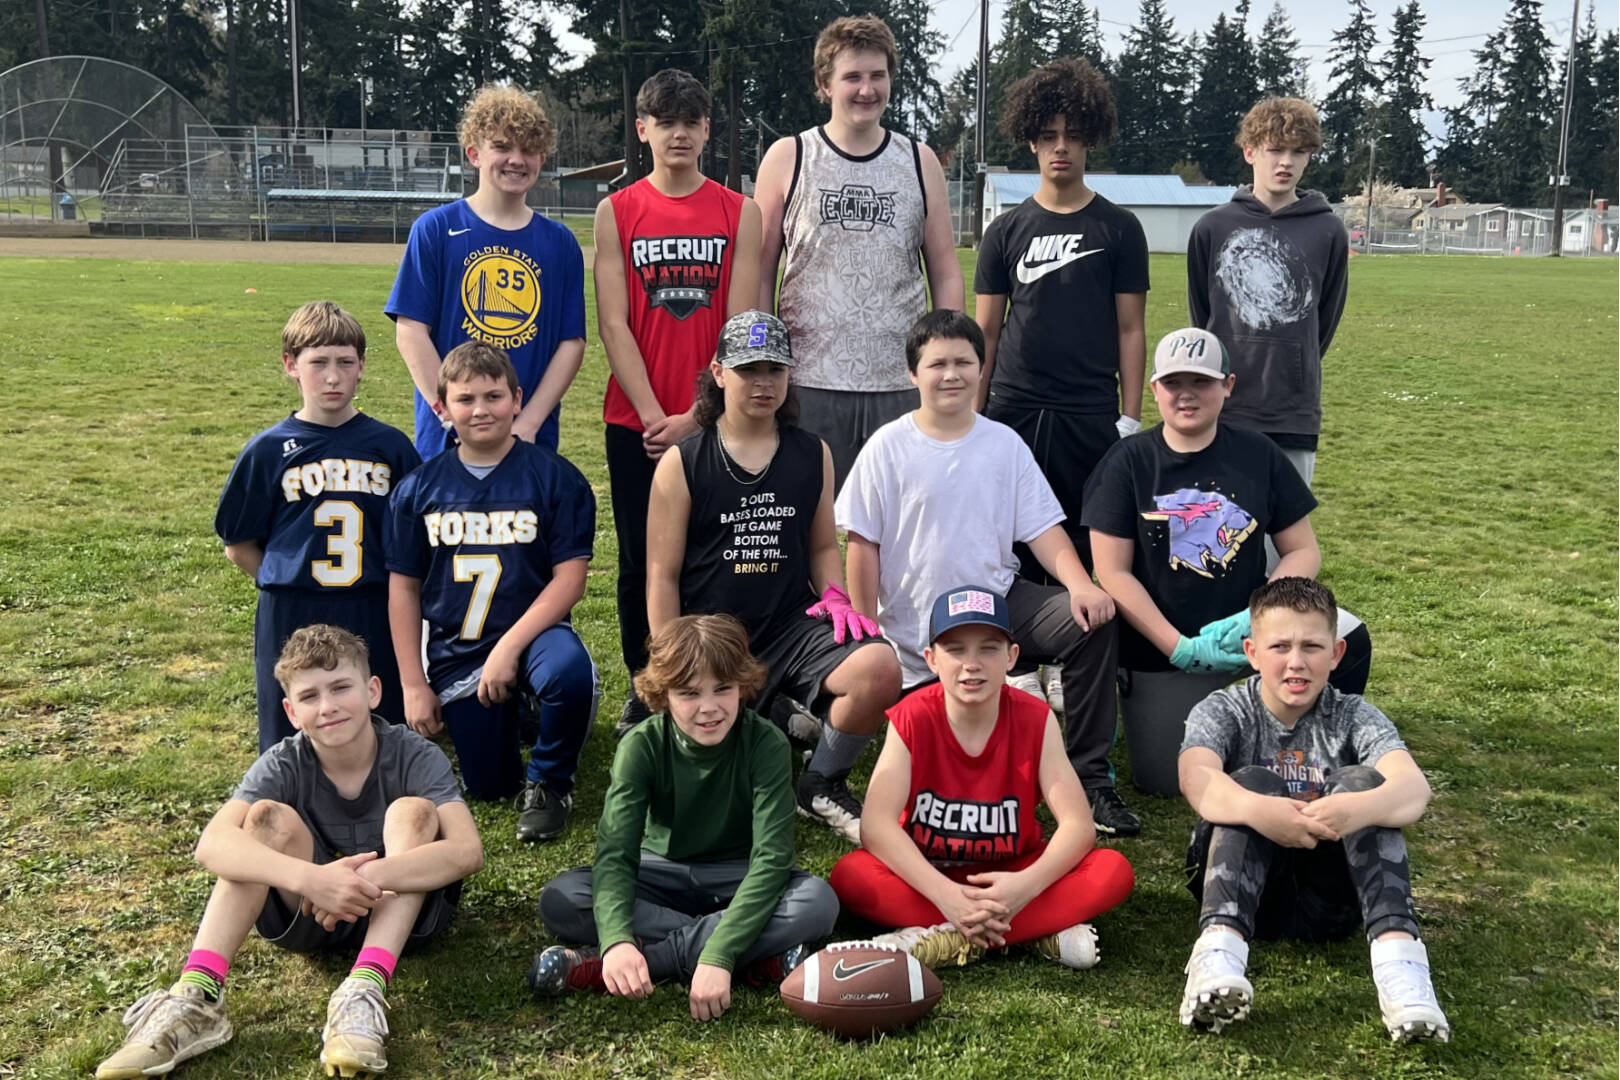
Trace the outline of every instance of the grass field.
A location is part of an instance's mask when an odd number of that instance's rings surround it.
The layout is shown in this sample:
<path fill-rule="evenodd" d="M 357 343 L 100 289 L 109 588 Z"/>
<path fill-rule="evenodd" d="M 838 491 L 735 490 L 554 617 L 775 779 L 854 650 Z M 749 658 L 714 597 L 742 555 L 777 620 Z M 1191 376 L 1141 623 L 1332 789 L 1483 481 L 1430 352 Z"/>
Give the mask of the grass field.
<path fill-rule="evenodd" d="M 562 842 L 535 850 L 515 844 L 512 807 L 477 806 L 489 863 L 469 884 L 455 927 L 423 956 L 405 960 L 391 991 L 391 1076 L 758 1077 L 1603 1077 L 1616 1075 L 1616 267 L 1612 262 L 1388 258 L 1356 259 L 1348 310 L 1329 359 L 1315 521 L 1328 580 L 1373 629 L 1376 656 L 1369 696 L 1395 719 L 1438 792 L 1426 818 L 1409 830 L 1415 887 L 1453 1045 L 1392 1048 L 1381 1027 L 1364 944 L 1256 946 L 1254 1018 L 1221 1037 L 1191 1037 L 1174 1016 L 1196 912 L 1179 872 L 1191 814 L 1182 803 L 1137 796 L 1145 834 L 1120 844 L 1139 875 L 1135 895 L 1100 921 L 1103 964 L 1080 974 L 1024 954 L 945 973 L 946 999 L 919 1029 L 869 1045 L 838 1043 L 795 1021 L 773 995 L 744 992 L 721 1023 L 693 1025 L 681 989 L 665 986 L 646 1004 L 586 996 L 536 1003 L 521 982 L 532 952 L 546 943 L 533 903 L 548 876 L 589 859 L 625 676 L 615 662 L 614 551 L 598 417 L 607 364 L 596 342 L 565 406 L 563 449 L 596 485 L 600 529 L 588 596 L 575 617 L 605 674 L 604 711 L 583 763 L 575 826 Z M 210 525 L 218 489 L 244 440 L 297 405 L 276 361 L 280 323 L 299 302 L 328 296 L 359 313 L 375 338 L 360 403 L 383 420 L 409 425 L 409 381 L 381 311 L 393 274 L 385 268 L 0 258 L 0 345 L 11 373 L 0 521 L 0 1077 L 82 1076 L 119 1043 L 124 1005 L 175 978 L 210 883 L 189 857 L 198 832 L 253 757 L 252 586 L 223 559 Z M 313 1076 L 325 1001 L 345 962 L 287 956 L 250 939 L 231 974 L 234 1042 L 181 1068 L 188 1078 Z M 1181 259 L 1154 257 L 1150 342 L 1182 320 Z M 800 822 L 801 864 L 825 875 L 840 852 L 830 836 Z"/>

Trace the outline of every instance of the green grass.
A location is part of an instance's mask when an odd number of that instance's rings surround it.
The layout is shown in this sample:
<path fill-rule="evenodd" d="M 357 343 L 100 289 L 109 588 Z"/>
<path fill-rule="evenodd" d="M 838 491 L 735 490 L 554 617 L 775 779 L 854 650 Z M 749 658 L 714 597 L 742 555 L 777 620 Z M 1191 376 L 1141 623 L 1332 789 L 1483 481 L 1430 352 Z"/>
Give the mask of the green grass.
<path fill-rule="evenodd" d="M 6 193 L 0 190 L 0 216 L 13 215 L 45 221 L 60 218 L 59 195 Z M 101 215 L 101 200 L 99 196 L 94 195 L 82 198 L 76 197 L 76 212 L 78 220 L 99 220 Z"/>
<path fill-rule="evenodd" d="M 1370 696 L 1396 720 L 1438 792 L 1427 817 L 1409 830 L 1415 885 L 1441 997 L 1456 1030 L 1450 1047 L 1393 1048 L 1382 1033 L 1364 945 L 1257 945 L 1251 967 L 1258 994 L 1253 1019 L 1219 1039 L 1187 1035 L 1174 1018 L 1196 911 L 1179 872 L 1191 814 L 1182 803 L 1139 797 L 1145 835 L 1119 845 L 1137 868 L 1136 894 L 1100 921 L 1103 965 L 1081 974 L 1023 955 L 945 974 L 946 999 L 918 1029 L 869 1045 L 839 1043 L 795 1021 L 772 995 L 744 992 L 721 1023 L 693 1025 L 676 986 L 642 1004 L 588 997 L 536 1003 L 521 983 L 531 952 L 547 942 L 532 907 L 548 876 L 588 860 L 626 674 L 615 664 L 614 549 L 598 416 L 607 367 L 597 342 L 566 404 L 562 447 L 597 487 L 600 532 L 588 596 L 575 617 L 605 674 L 605 709 L 583 763 L 576 827 L 555 846 L 519 848 L 511 807 L 476 807 L 489 855 L 448 937 L 404 964 L 392 990 L 391 1076 L 957 1077 L 1599 1077 L 1616 1075 L 1616 274 L 1613 262 L 1379 258 L 1354 261 L 1349 309 L 1329 358 L 1316 521 L 1329 582 L 1372 626 L 1376 651 Z M 223 559 L 210 525 L 217 492 L 242 442 L 297 404 L 275 361 L 279 327 L 294 305 L 325 295 L 361 314 L 374 339 L 361 404 L 386 421 L 409 424 L 409 382 L 381 309 L 393 275 L 387 268 L 0 259 L 0 343 L 11 375 L 0 467 L 0 1064 L 0 1076 L 78 1077 L 118 1044 L 123 1006 L 175 977 L 210 883 L 189 857 L 199 829 L 253 757 L 252 586 Z M 182 1068 L 185 1077 L 310 1077 L 326 998 L 344 964 L 285 955 L 251 939 L 231 975 L 234 1042 Z M 1182 321 L 1182 260 L 1154 257 L 1150 341 Z M 801 862 L 824 875 L 840 852 L 830 837 L 800 823 Z"/>

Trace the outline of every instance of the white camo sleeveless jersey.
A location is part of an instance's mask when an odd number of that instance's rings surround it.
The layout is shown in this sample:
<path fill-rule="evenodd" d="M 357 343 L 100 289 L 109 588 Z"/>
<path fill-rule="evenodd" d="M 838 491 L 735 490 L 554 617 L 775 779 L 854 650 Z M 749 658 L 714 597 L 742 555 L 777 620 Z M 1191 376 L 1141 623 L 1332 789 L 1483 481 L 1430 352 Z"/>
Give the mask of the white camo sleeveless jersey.
<path fill-rule="evenodd" d="M 784 215 L 785 267 L 780 287 L 779 314 L 791 332 L 795 383 L 818 389 L 871 392 L 910 389 L 903 346 L 911 324 L 926 311 L 926 291 L 920 259 L 926 210 L 918 151 L 911 139 L 889 131 L 877 151 L 857 159 L 837 149 L 819 127 L 799 134 L 795 170 Z"/>

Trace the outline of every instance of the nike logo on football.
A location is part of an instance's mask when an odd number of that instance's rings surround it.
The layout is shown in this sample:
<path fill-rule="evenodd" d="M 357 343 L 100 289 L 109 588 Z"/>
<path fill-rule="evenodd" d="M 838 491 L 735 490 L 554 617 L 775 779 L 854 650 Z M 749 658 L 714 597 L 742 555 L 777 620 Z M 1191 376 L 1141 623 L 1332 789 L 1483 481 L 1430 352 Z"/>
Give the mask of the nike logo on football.
<path fill-rule="evenodd" d="M 841 957 L 835 964 L 832 974 L 835 981 L 846 981 L 859 975 L 866 971 L 895 962 L 895 958 L 886 958 L 855 965 L 847 965 Z"/>
<path fill-rule="evenodd" d="M 459 229 L 448 229 L 448 235 L 452 237 L 461 235 L 471 231 L 470 227 Z"/>
<path fill-rule="evenodd" d="M 1099 248 L 1082 251 L 1078 248 L 1084 234 L 1071 234 L 1040 236 L 1033 239 L 1017 267 L 1016 276 L 1022 284 L 1032 284 L 1048 274 L 1089 255 L 1097 253 L 1104 249 Z"/>

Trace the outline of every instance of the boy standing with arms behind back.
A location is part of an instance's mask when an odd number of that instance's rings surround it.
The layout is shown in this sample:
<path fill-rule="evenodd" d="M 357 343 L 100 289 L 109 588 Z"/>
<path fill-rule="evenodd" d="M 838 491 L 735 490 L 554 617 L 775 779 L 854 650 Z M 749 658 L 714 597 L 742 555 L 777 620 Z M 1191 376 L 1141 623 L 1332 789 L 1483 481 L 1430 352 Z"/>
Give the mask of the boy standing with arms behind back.
<path fill-rule="evenodd" d="M 751 307 L 758 290 L 760 215 L 753 201 L 703 176 L 698 165 L 709 134 L 710 95 L 698 80 L 684 71 L 664 69 L 645 80 L 636 98 L 638 136 L 652 148 L 653 173 L 600 202 L 596 210 L 594 272 L 599 330 L 611 371 L 604 409 L 606 457 L 618 545 L 617 595 L 622 656 L 631 676 L 646 665 L 647 618 L 645 593 L 647 513 L 654 469 L 664 451 L 698 428 L 691 414 L 697 376 L 713 356 L 725 319 Z M 620 719 L 621 732 L 646 717 L 647 708 L 632 690 Z"/>
<path fill-rule="evenodd" d="M 282 331 L 282 363 L 287 376 L 297 382 L 304 403 L 298 411 L 250 440 L 234 466 L 220 498 L 214 526 L 229 559 L 259 586 L 254 647 L 260 753 L 295 732 L 282 707 L 282 691 L 274 672 L 283 644 L 298 627 L 327 622 L 350 630 L 376 649 L 373 669 L 383 685 L 377 712 L 396 724 L 405 720 L 398 673 L 389 643 L 384 532 L 389 497 L 395 485 L 421 463 L 408 438 L 393 427 L 358 412 L 353 401 L 364 370 L 366 337 L 356 319 L 331 301 L 313 301 L 295 310 Z"/>
<path fill-rule="evenodd" d="M 1322 417 L 1322 359 L 1332 341 L 1347 294 L 1348 240 L 1344 227 L 1321 192 L 1297 190 L 1310 157 L 1321 145 L 1320 125 L 1314 107 L 1298 98 L 1269 98 L 1254 106 L 1244 118 L 1238 140 L 1254 172 L 1252 186 L 1240 187 L 1230 202 L 1203 215 L 1191 230 L 1188 251 L 1188 302 L 1192 325 L 1213 332 L 1227 347 L 1236 384 L 1221 416 L 1222 423 L 1264 432 L 1282 449 L 1308 486 L 1312 481 Z"/>
<path fill-rule="evenodd" d="M 557 450 L 559 404 L 583 360 L 585 331 L 584 276 L 581 248 L 570 230 L 530 209 L 525 201 L 555 140 L 551 125 L 533 96 L 513 86 L 482 87 L 466 108 L 458 133 L 468 161 L 479 173 L 475 194 L 429 211 L 415 222 L 385 313 L 396 320 L 396 343 L 416 386 L 416 446 L 425 460 L 438 454 L 447 444 L 448 417 L 437 405 L 438 371 L 442 358 L 463 341 L 479 340 L 506 350 L 516 370 L 525 408 L 512 427 L 520 439 Z"/>

